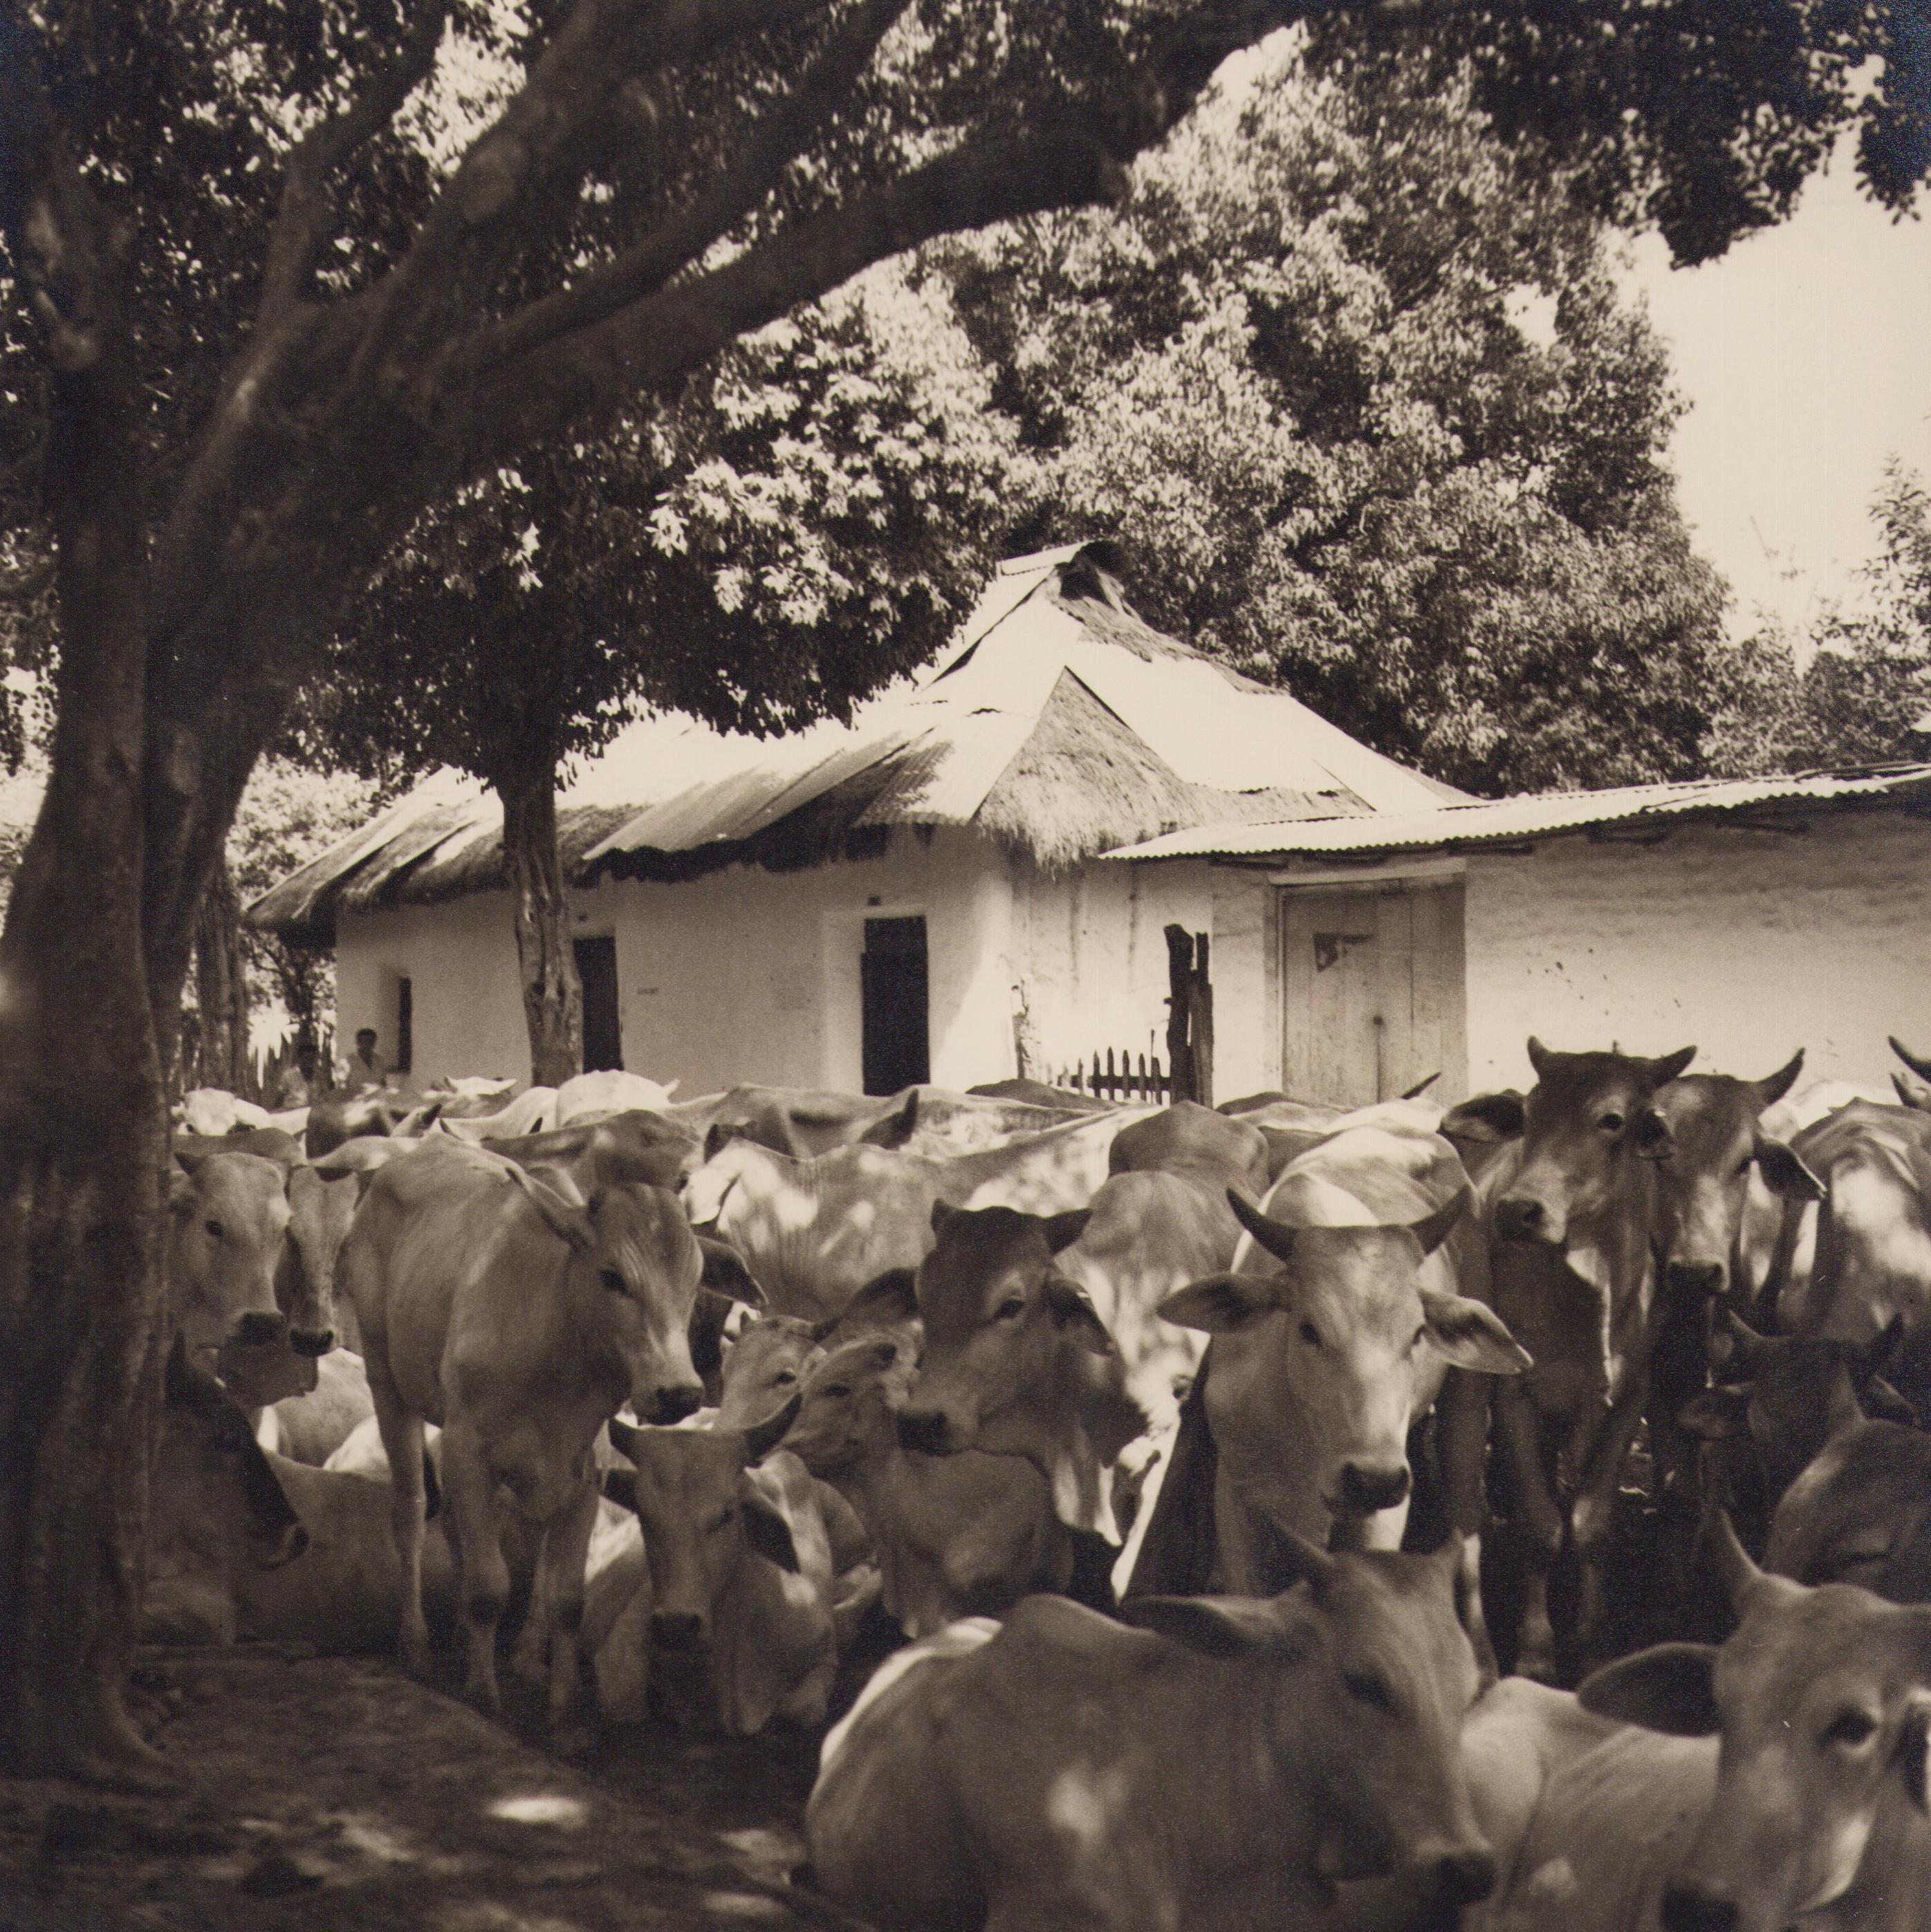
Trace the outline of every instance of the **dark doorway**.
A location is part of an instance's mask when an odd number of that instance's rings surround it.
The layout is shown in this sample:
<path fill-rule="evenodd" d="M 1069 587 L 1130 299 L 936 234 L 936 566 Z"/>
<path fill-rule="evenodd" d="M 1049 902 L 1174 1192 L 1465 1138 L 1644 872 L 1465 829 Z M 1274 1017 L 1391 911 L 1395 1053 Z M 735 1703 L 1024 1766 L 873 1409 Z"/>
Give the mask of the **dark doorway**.
<path fill-rule="evenodd" d="M 926 925 L 923 916 L 866 920 L 864 950 L 861 960 L 863 1086 L 866 1094 L 885 1095 L 929 1079 Z"/>
<path fill-rule="evenodd" d="M 586 1072 L 621 1068 L 623 1065 L 614 939 L 608 935 L 575 939 L 573 942 L 575 959 L 582 989 L 584 1028 L 584 1068 Z"/>

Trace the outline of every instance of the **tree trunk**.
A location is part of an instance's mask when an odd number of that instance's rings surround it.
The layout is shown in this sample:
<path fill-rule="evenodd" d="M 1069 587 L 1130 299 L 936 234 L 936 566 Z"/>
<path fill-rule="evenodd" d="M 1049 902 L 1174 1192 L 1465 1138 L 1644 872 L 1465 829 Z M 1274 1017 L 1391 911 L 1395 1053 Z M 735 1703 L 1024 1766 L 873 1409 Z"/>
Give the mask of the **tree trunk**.
<path fill-rule="evenodd" d="M 195 939 L 196 995 L 200 1017 L 198 1077 L 201 1084 L 218 1087 L 255 1100 L 261 1097 L 248 1091 L 251 1076 L 248 990 L 242 958 L 239 898 L 224 856 L 218 864 L 202 898 Z"/>
<path fill-rule="evenodd" d="M 557 839 L 554 766 L 551 765 L 536 780 L 497 784 L 504 811 L 504 850 L 514 908 L 515 933 L 534 1084 L 557 1086 L 582 1071 L 584 1043 L 581 992 L 572 944 L 569 896 Z"/>
<path fill-rule="evenodd" d="M 23 1767 L 119 1783 L 154 1779 L 161 1762 L 137 1732 L 125 1706 L 140 1610 L 150 1449 L 158 1394 L 165 1122 L 151 995 L 143 968 L 143 772 L 147 568 L 137 410 L 128 358 L 104 322 L 107 346 L 56 370 L 46 487 L 57 540 L 62 634 L 58 716 L 48 790 L 23 860 L 0 952 L 0 1742 Z"/>

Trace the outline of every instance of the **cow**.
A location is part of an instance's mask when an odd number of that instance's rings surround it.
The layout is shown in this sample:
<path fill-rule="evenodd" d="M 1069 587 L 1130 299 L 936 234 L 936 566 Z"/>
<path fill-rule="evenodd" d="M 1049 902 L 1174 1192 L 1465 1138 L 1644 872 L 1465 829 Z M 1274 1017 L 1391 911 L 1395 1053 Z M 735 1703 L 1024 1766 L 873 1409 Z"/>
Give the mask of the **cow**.
<path fill-rule="evenodd" d="M 917 1122 L 919 1088 L 887 1096 L 857 1096 L 833 1091 L 741 1084 L 708 1100 L 672 1109 L 672 1116 L 686 1122 L 701 1135 L 707 1160 L 734 1139 L 743 1138 L 794 1160 L 807 1160 L 857 1142 L 890 1147 L 901 1144 Z"/>
<path fill-rule="evenodd" d="M 1104 1544 L 1109 1568 L 1118 1542 L 1105 1475 L 1126 1444 L 1145 1432 L 1146 1417 L 1126 1393 L 1121 1356 L 1089 1298 L 1055 1266 L 1056 1257 L 1085 1232 L 1091 1216 L 1083 1208 L 1045 1218 L 1001 1207 L 956 1210 L 939 1202 L 933 1209 L 934 1247 L 916 1270 L 915 1291 L 926 1342 L 917 1378 L 897 1418 L 902 1444 L 920 1454 L 947 1454 L 971 1448 L 1027 1457 L 1047 1477 L 1061 1521 Z"/>
<path fill-rule="evenodd" d="M 1643 1159 L 1634 1126 L 1659 1090 L 1685 1072 L 1695 1048 L 1652 1059 L 1618 1053 L 1551 1052 L 1532 1036 L 1527 1049 L 1537 1083 L 1526 1097 L 1491 1094 L 1461 1105 L 1443 1119 L 1444 1133 L 1504 1144 L 1476 1183 L 1482 1225 L 1488 1234 L 1492 1306 L 1534 1364 L 1524 1375 L 1485 1384 L 1514 1504 L 1515 1540 L 1525 1568 L 1517 1669 L 1541 1680 L 1557 1672 L 1557 1637 L 1549 1615 L 1548 1577 L 1566 1548 L 1574 1554 L 1579 1577 L 1572 1644 L 1585 1652 L 1601 1639 L 1606 1559 L 1622 1468 L 1648 1401 L 1650 1364 L 1663 1320 L 1655 1270 L 1656 1162 Z M 1479 1510 L 1484 1472 L 1470 1450 L 1480 1433 L 1461 1423 L 1485 1398 L 1458 1382 L 1445 1390 L 1444 1472 L 1455 1522 Z"/>
<path fill-rule="evenodd" d="M 1106 1178 L 1108 1150 L 1117 1131 L 1155 1109 L 1092 1115 L 992 1149 L 936 1157 L 857 1144 L 806 1160 L 794 1160 L 744 1140 L 730 1141 L 691 1177 L 686 1197 L 692 1223 L 713 1230 L 741 1252 L 774 1310 L 818 1323 L 833 1321 L 859 1288 L 889 1269 L 917 1267 L 932 1245 L 932 1213 L 936 1202 L 956 1207 L 1006 1206 L 1032 1214 L 1051 1213 L 1086 1206 Z"/>
<path fill-rule="evenodd" d="M 1406 1450 L 1410 1426 L 1430 1409 L 1449 1364 L 1475 1375 L 1513 1376 L 1529 1367 L 1529 1359 L 1494 1312 L 1461 1292 L 1458 1257 L 1446 1246 L 1467 1207 L 1468 1190 L 1455 1151 L 1441 1137 L 1351 1128 L 1304 1154 L 1286 1171 L 1260 1210 L 1231 1192 L 1227 1198 L 1248 1234 L 1229 1272 L 1198 1280 L 1168 1299 L 1160 1312 L 1212 1334 L 1202 1412 L 1212 1445 L 1212 1571 L 1188 1582 L 1252 1594 L 1271 1587 L 1260 1560 L 1283 1528 L 1325 1542 L 1332 1533 L 1370 1547 L 1399 1547 L 1413 1482 Z M 1176 1488 L 1178 1460 L 1156 1506 L 1179 1510 L 1190 1503 Z"/>
<path fill-rule="evenodd" d="M 792 1317 L 766 1315 L 743 1326 L 723 1356 L 720 1397 L 710 1426 L 720 1430 L 743 1430 L 762 1424 L 798 1394 L 808 1370 L 820 1355 L 820 1346 L 812 1327 Z"/>
<path fill-rule="evenodd" d="M 1833 1430 L 1818 1454 L 1791 1484 L 1777 1502 L 1765 1550 L 1765 1569 L 1809 1586 L 1833 1582 L 1857 1583 L 1890 1602 L 1931 1602 L 1931 1436 L 1895 1422 L 1851 1416 Z"/>
<path fill-rule="evenodd" d="M 1272 1600 L 1148 1598 L 1128 1606 L 1131 1628 L 1055 1597 L 1029 1598 L 1005 1622 L 956 1624 L 892 1662 L 827 1743 L 805 1820 L 815 1881 L 836 1903 L 881 1928 L 1105 1927 L 1110 1932 L 1211 1931 L 1309 1923 L 1332 1899 L 1335 1883 L 1405 1869 L 1425 1873 L 1450 1901 L 1479 1900 L 1494 1882 L 1494 1863 L 1475 1820 L 1458 1750 L 1458 1731 L 1478 1688 L 1475 1659 L 1453 1605 L 1454 1556 L 1329 1555 L 1299 1544 L 1293 1560 L 1305 1582 Z"/>
<path fill-rule="evenodd" d="M 1931 1610 L 1895 1606 L 1847 1584 L 1812 1589 L 1758 1570 L 1719 1518 L 1714 1549 L 1740 1626 L 1723 1646 L 1668 1643 L 1607 1665 L 1584 1682 L 1578 1696 L 1587 1709 L 1644 1728 L 1620 1730 L 1550 1780 L 1492 1923 L 1511 1932 L 1926 1932 L 1931 1927 L 1931 1830 L 1925 1798 L 1926 1710 L 1931 1710 Z"/>
<path fill-rule="evenodd" d="M 1194 1103 L 1182 1100 L 1155 1114 L 1131 1123 L 1115 1135 L 1108 1150 L 1108 1174 L 1157 1172 L 1197 1180 L 1218 1191 L 1235 1186 L 1259 1196 L 1267 1184 L 1268 1144 L 1258 1128 Z"/>
<path fill-rule="evenodd" d="M 488 1114 L 473 1114 L 446 1106 L 438 1108 L 436 1123 L 449 1135 L 478 1144 L 548 1131 L 555 1126 L 556 1088 L 535 1084 Z"/>
<path fill-rule="evenodd" d="M 692 1130 L 649 1109 L 638 1108 L 527 1134 L 494 1136 L 486 1143 L 489 1151 L 551 1179 L 564 1174 L 580 1193 L 628 1181 L 676 1190 L 700 1162 L 701 1144 Z"/>
<path fill-rule="evenodd" d="M 265 1448 L 301 1464 L 323 1467 L 358 1426 L 374 1418 L 374 1407 L 365 1370 L 360 1354 L 339 1347 L 318 1360 L 317 1388 L 305 1394 L 287 1397 L 263 1410 L 256 1424 L 257 1438 Z"/>
<path fill-rule="evenodd" d="M 521 1514 L 542 1538 L 537 1588 L 551 1616 L 550 1714 L 553 1732 L 572 1744 L 582 1735 L 572 1720 L 585 1556 L 597 1506 L 591 1448 L 602 1426 L 626 1400 L 649 1420 L 672 1422 L 698 1408 L 704 1394 L 690 1360 L 686 1330 L 707 1258 L 674 1196 L 659 1187 L 620 1184 L 578 1206 L 511 1161 L 452 1142 L 425 1144 L 374 1174 L 342 1250 L 340 1276 L 361 1318 L 372 1397 L 395 1482 L 394 1528 L 406 1577 L 398 1642 L 406 1664 L 426 1675 L 429 1651 L 416 1583 L 423 1516 L 419 1474 L 424 1421 L 440 1424 L 449 1526 L 460 1559 L 468 1653 L 464 1693 L 489 1715 L 500 1712 L 494 1646 L 507 1588 L 497 1502 L 498 1484 L 509 1484 Z"/>
<path fill-rule="evenodd" d="M 1869 1344 L 1893 1318 L 1902 1318 L 1904 1337 L 1890 1376 L 1901 1395 L 1923 1412 L 1931 1413 L 1931 1114 L 1857 1100 L 1803 1130 L 1791 1142 L 1795 1154 L 1823 1184 L 1826 1197 L 1816 1211 L 1814 1255 L 1807 1283 L 1793 1274 L 1780 1282 L 1770 1313 L 1782 1331 L 1859 1344 Z M 1785 1250 L 1795 1246 L 1788 1225 L 1797 1219 L 1800 1204 L 1786 1202 Z"/>
<path fill-rule="evenodd" d="M 552 1124 L 560 1129 L 585 1120 L 593 1120 L 631 1111 L 662 1112 L 678 1083 L 674 1080 L 667 1085 L 620 1070 L 609 1069 L 588 1072 L 573 1076 L 557 1089 L 552 1114 Z"/>
<path fill-rule="evenodd" d="M 207 1155 L 179 1154 L 170 1184 L 167 1257 L 169 1317 L 194 1360 L 227 1380 L 245 1406 L 257 1406 L 314 1387 L 314 1360 L 335 1343 L 326 1308 L 309 1303 L 285 1314 L 277 1297 L 276 1276 L 290 1211 L 281 1166 L 257 1155 L 224 1151 Z"/>
<path fill-rule="evenodd" d="M 305 1150 L 311 1162 L 332 1151 L 348 1140 L 363 1137 L 386 1137 L 406 1118 L 407 1110 L 396 1103 L 395 1097 L 377 1090 L 324 1097 L 311 1104 L 304 1135 Z"/>
<path fill-rule="evenodd" d="M 916 1358 L 901 1341 L 874 1334 L 827 1353 L 807 1377 L 797 1417 L 782 1445 L 848 1501 L 866 1530 L 881 1571 L 882 1604 L 909 1638 L 923 1638 L 962 1616 L 1002 1614 L 1033 1592 L 1065 1592 L 1072 1577 L 1074 1541 L 1054 1511 L 1050 1488 L 1043 1472 L 1024 1457 L 972 1450 L 942 1456 L 908 1451 L 899 1443 L 895 1420 L 917 1372 Z"/>
<path fill-rule="evenodd" d="M 605 1491 L 637 1516 L 637 1547 L 602 1572 L 585 1619 L 605 1716 L 641 1719 L 649 1687 L 683 1727 L 748 1736 L 779 1717 L 806 1726 L 823 1722 L 836 1666 L 833 1556 L 812 1480 L 796 1458 L 780 1454 L 755 1468 L 788 1430 L 798 1408 L 797 1398 L 754 1430 L 634 1429 L 618 1420 L 611 1425 L 612 1444 L 634 1466 L 605 1472 Z"/>

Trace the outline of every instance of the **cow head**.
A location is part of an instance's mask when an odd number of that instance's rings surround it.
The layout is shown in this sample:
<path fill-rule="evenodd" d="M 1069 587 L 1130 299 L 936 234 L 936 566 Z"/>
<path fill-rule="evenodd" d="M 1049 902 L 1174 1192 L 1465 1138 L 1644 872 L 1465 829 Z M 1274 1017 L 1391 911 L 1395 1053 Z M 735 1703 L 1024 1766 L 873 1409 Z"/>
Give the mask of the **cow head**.
<path fill-rule="evenodd" d="M 1659 1088 L 1680 1076 L 1695 1054 L 1693 1046 L 1655 1060 L 1611 1052 L 1567 1053 L 1550 1051 L 1531 1036 L 1527 1048 L 1538 1081 L 1522 1104 L 1522 1144 L 1518 1172 L 1494 1203 L 1494 1226 L 1503 1239 L 1564 1246 L 1575 1225 L 1597 1226 L 1609 1212 L 1636 1151 L 1634 1124 Z"/>
<path fill-rule="evenodd" d="M 895 1420 L 917 1375 L 917 1359 L 905 1344 L 887 1336 L 873 1335 L 858 1339 L 827 1354 L 809 1372 L 803 1387 L 797 1417 L 783 1443 L 815 1477 L 831 1478 L 891 1453 L 896 1444 Z"/>
<path fill-rule="evenodd" d="M 1084 1210 L 1042 1218 L 1002 1207 L 967 1212 L 938 1202 L 932 1210 L 936 1245 L 916 1272 L 916 1298 L 925 1326 L 925 1354 L 919 1378 L 897 1422 L 901 1442 L 909 1450 L 947 1454 L 970 1447 L 1017 1454 L 1034 1448 L 1032 1411 L 1042 1401 L 1063 1408 L 1079 1400 L 1080 1354 L 1117 1358 L 1112 1340 L 1085 1291 L 1053 1267 L 1053 1256 L 1078 1238 L 1090 1218 Z"/>
<path fill-rule="evenodd" d="M 290 1171 L 287 1184 L 289 1218 L 275 1276 L 277 1299 L 288 1317 L 291 1345 L 299 1353 L 323 1354 L 335 1343 L 335 1270 L 337 1256 L 359 1200 L 362 1184 L 353 1174 L 331 1179 L 303 1165 Z"/>
<path fill-rule="evenodd" d="M 1660 1917 L 1667 1932 L 1775 1932 L 1839 1901 L 1852 1906 L 1868 1854 L 1878 1867 L 1900 1850 L 1898 1838 L 1925 1828 L 1927 1724 L 1931 1724 L 1931 1609 L 1896 1607 L 1849 1585 L 1810 1589 L 1758 1570 L 1719 1517 L 1714 1553 L 1740 1625 L 1724 1646 L 1668 1644 L 1611 1664 L 1584 1682 L 1578 1696 L 1586 1708 L 1680 1736 L 1722 1735 L 1714 1798 L 1694 1843 L 1665 1886 Z"/>
<path fill-rule="evenodd" d="M 524 1190 L 545 1222 L 569 1246 L 569 1275 L 573 1300 L 586 1312 L 621 1372 L 635 1412 L 654 1423 L 674 1423 L 701 1406 L 704 1390 L 691 1356 L 689 1329 L 700 1285 L 710 1284 L 749 1302 L 758 1292 L 730 1244 L 695 1234 L 677 1196 L 663 1187 L 626 1184 L 597 1190 L 580 1206 L 545 1180 L 507 1162 L 508 1175 Z"/>
<path fill-rule="evenodd" d="M 1801 1050 L 1786 1066 L 1760 1081 L 1746 1082 L 1722 1076 L 1686 1076 L 1660 1087 L 1636 1118 L 1633 1132 L 1636 1151 L 1656 1166 L 1656 1243 L 1666 1286 L 1677 1294 L 1718 1296 L 1728 1293 L 1752 1171 L 1772 1192 L 1787 1199 L 1815 1200 L 1822 1197 L 1822 1185 L 1786 1144 L 1761 1132 L 1758 1116 L 1790 1090 L 1802 1068 Z"/>
<path fill-rule="evenodd" d="M 1431 1556 L 1383 1553 L 1329 1555 L 1292 1537 L 1283 1546 L 1303 1581 L 1272 1598 L 1130 1598 L 1119 1616 L 1207 1657 L 1256 1666 L 1251 1687 L 1230 1675 L 1216 1706 L 1217 1721 L 1245 1709 L 1272 1729 L 1271 1748 L 1308 1801 L 1310 1876 L 1326 1885 L 1408 1870 L 1431 1882 L 1452 1923 L 1455 1906 L 1485 1898 L 1494 1886 L 1496 1864 L 1473 1816 L 1459 1748 L 1461 1724 L 1480 1684 L 1475 1654 L 1458 1614 L 1458 1542 Z"/>
<path fill-rule="evenodd" d="M 171 1308 L 191 1356 L 208 1366 L 225 1346 L 284 1352 L 290 1340 L 299 1339 L 307 1354 L 320 1354 L 333 1338 L 305 1328 L 294 1337 L 275 1294 L 276 1270 L 290 1214 L 282 1168 L 272 1160 L 247 1153 L 179 1154 L 169 1194 L 170 1223 L 167 1261 Z"/>
<path fill-rule="evenodd" d="M 605 1492 L 638 1515 L 650 1564 L 652 1604 L 648 1629 L 653 1648 L 675 1653 L 699 1650 L 710 1642 L 719 1601 L 745 1562 L 755 1556 L 795 1573 L 800 1567 L 791 1526 L 753 1480 L 749 1468 L 782 1437 L 797 1413 L 797 1396 L 758 1429 L 744 1431 L 633 1428 L 618 1420 L 611 1424 L 611 1441 L 635 1466 L 634 1471 L 613 1469 L 605 1474 Z"/>
<path fill-rule="evenodd" d="M 712 1427 L 726 1431 L 745 1428 L 767 1420 L 797 1394 L 804 1375 L 819 1353 L 812 1326 L 794 1317 L 767 1314 L 744 1327 L 729 1346 L 722 1364 L 720 1400 Z"/>
<path fill-rule="evenodd" d="M 1420 1377 L 1442 1360 L 1481 1373 L 1518 1373 L 1529 1361 L 1496 1315 L 1477 1300 L 1425 1286 L 1422 1264 L 1447 1237 L 1468 1202 L 1466 1190 L 1420 1221 L 1401 1226 L 1293 1227 L 1272 1219 L 1230 1190 L 1227 1198 L 1243 1226 L 1277 1265 L 1269 1274 L 1226 1274 L 1197 1282 L 1166 1299 L 1157 1312 L 1165 1319 L 1213 1334 L 1246 1336 L 1257 1346 L 1254 1362 L 1269 1417 L 1294 1412 L 1308 1442 L 1320 1444 L 1322 1502 L 1332 1515 L 1347 1520 L 1369 1516 L 1405 1502 L 1410 1484 L 1405 1444 Z"/>

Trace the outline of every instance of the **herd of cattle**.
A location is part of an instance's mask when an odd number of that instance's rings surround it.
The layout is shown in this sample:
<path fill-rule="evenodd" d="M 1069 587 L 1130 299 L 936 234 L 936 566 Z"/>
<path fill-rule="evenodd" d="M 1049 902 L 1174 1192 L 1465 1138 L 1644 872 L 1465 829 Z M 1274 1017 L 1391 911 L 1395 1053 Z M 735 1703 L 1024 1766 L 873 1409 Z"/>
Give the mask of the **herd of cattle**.
<path fill-rule="evenodd" d="M 815 1885 L 881 1928 L 1513 1928 L 1515 1932 L 1931 1932 L 1931 1093 L 1900 1073 L 1898 1105 L 1825 1085 L 1794 1094 L 1803 1056 L 1761 1080 L 1687 1072 L 1693 1055 L 1554 1052 L 1530 1041 L 1534 1085 L 1440 1108 L 1418 1095 L 1351 1111 L 1268 1094 L 1209 1108 L 1113 1107 L 1027 1082 L 870 1099 L 749 1086 L 687 1103 L 638 1076 L 606 1072 L 515 1096 L 462 1082 L 408 1112 L 377 1090 L 245 1126 L 225 1095 L 190 1095 L 177 1145 L 169 1264 L 173 1339 L 153 1502 L 146 1632 L 152 1642 L 302 1641 L 329 1653 L 390 1648 L 425 1676 L 460 1647 L 467 1696 L 497 1714 L 500 1631 L 566 1749 L 601 1718 L 749 1734 L 777 1719 L 822 1727 L 857 1655 L 889 1654 L 826 1738 L 806 1825 Z"/>

